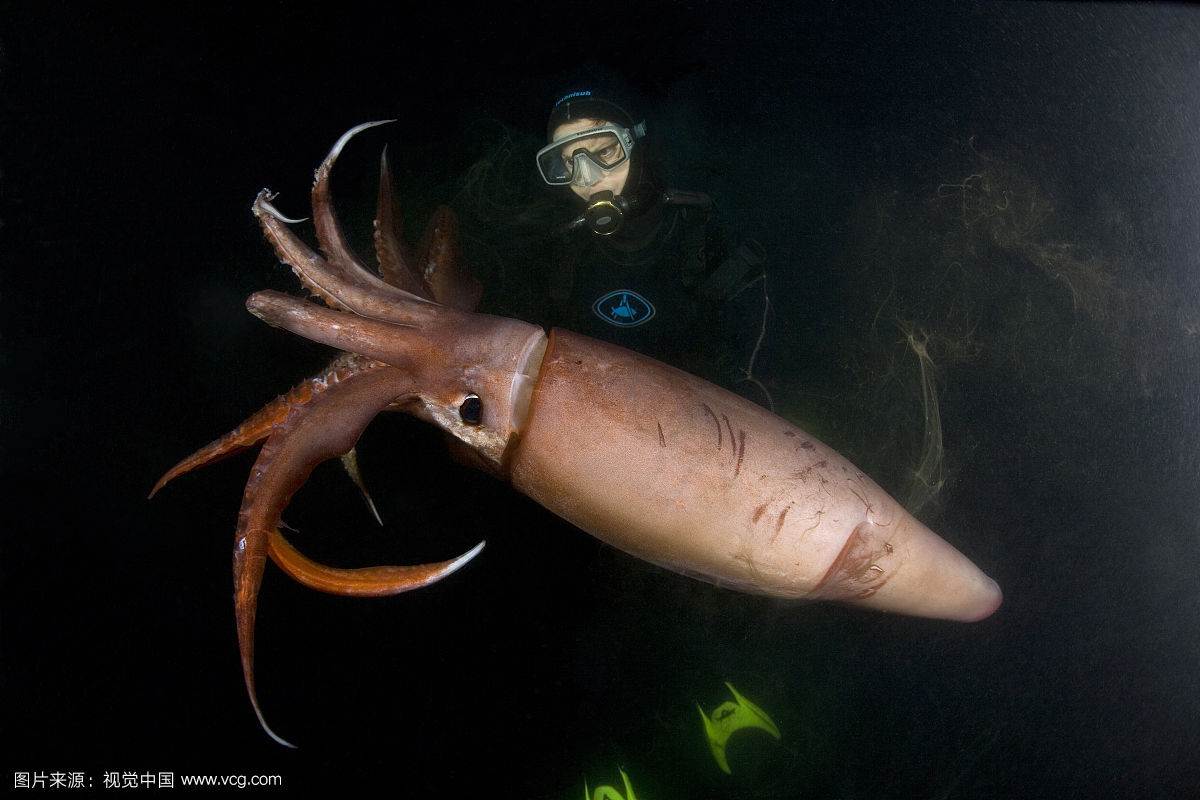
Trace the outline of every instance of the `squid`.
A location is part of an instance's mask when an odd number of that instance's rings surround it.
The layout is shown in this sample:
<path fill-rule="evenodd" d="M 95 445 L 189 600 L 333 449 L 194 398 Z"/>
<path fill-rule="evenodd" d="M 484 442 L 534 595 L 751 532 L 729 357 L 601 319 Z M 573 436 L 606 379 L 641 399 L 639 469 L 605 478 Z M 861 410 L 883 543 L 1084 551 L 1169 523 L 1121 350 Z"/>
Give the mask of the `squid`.
<path fill-rule="evenodd" d="M 311 300 L 272 290 L 258 291 L 245 303 L 250 312 L 271 325 L 342 351 L 326 371 L 280 396 L 232 431 L 176 464 L 157 481 L 151 497 L 175 477 L 262 442 L 245 488 L 233 542 L 234 603 L 243 677 L 251 704 L 263 730 L 281 744 L 292 746 L 269 728 L 258 701 L 254 673 L 254 631 L 258 596 L 267 558 L 304 586 L 338 595 L 381 596 L 417 589 L 453 574 L 478 555 L 484 545 L 432 564 L 341 569 L 315 563 L 290 544 L 280 531 L 283 511 L 317 464 L 339 456 L 351 466 L 354 446 L 368 423 L 383 410 L 405 412 L 440 427 L 467 462 L 496 476 L 579 528 L 639 559 L 731 590 L 781 598 L 834 601 L 888 612 L 955 621 L 979 621 L 996 611 L 1003 597 L 997 584 L 830 446 L 741 396 L 644 355 L 568 331 L 475 312 L 482 288 L 461 263 L 456 220 L 448 208 L 437 209 L 417 249 L 405 246 L 385 154 L 382 161 L 374 236 L 379 271 L 366 267 L 354 253 L 333 208 L 329 179 L 338 156 L 357 133 L 384 122 L 367 122 L 344 133 L 316 171 L 311 203 L 319 254 L 294 233 L 266 188 L 257 195 L 252 210 L 281 261 L 291 266 Z"/>

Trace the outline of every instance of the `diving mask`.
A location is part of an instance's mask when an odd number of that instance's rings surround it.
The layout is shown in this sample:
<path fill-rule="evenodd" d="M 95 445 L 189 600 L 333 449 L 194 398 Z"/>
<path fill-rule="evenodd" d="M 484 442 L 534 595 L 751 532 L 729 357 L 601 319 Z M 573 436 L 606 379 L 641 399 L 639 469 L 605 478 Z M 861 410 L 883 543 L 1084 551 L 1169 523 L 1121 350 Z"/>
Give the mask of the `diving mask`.
<path fill-rule="evenodd" d="M 537 164 L 541 176 L 549 185 L 566 185 L 591 186 L 600 181 L 609 172 L 627 162 L 632 152 L 635 139 L 645 134 L 645 123 L 640 123 L 632 129 L 610 124 L 569 134 L 553 141 L 537 153 Z"/>

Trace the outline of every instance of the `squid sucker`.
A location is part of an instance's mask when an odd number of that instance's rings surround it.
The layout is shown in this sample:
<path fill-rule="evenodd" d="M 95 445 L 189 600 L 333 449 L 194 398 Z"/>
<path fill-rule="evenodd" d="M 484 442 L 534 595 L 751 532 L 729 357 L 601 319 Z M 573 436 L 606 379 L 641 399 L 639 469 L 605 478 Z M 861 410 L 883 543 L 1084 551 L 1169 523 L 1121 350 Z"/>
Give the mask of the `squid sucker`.
<path fill-rule="evenodd" d="M 386 161 L 382 162 L 375 235 L 379 272 L 364 266 L 350 248 L 333 209 L 329 184 L 332 167 L 346 143 L 372 121 L 344 133 L 316 172 L 312 203 L 320 255 L 295 235 L 264 189 L 252 206 L 267 238 L 318 303 L 270 290 L 250 296 L 247 309 L 270 324 L 343 351 L 324 373 L 280 396 L 226 435 L 181 461 L 158 481 L 151 496 L 176 476 L 262 442 L 243 496 L 234 542 L 235 611 L 244 679 L 254 711 L 267 734 L 288 745 L 267 726 L 255 691 L 253 651 L 257 598 L 267 557 L 297 581 L 320 591 L 355 596 L 384 596 L 426 586 L 463 567 L 484 545 L 439 563 L 340 570 L 311 561 L 280 534 L 281 514 L 317 463 L 337 456 L 348 460 L 364 427 L 382 410 L 403 411 L 433 423 L 461 442 L 470 460 L 576 526 L 625 552 L 670 570 L 734 590 L 783 598 L 830 600 L 909 615 L 960 621 L 983 620 L 1001 604 L 1000 587 L 960 552 L 924 525 L 849 461 L 811 435 L 730 391 L 640 354 L 571 332 L 474 312 L 482 288 L 460 262 L 456 221 L 450 209 L 439 208 L 415 250 L 405 246 Z"/>

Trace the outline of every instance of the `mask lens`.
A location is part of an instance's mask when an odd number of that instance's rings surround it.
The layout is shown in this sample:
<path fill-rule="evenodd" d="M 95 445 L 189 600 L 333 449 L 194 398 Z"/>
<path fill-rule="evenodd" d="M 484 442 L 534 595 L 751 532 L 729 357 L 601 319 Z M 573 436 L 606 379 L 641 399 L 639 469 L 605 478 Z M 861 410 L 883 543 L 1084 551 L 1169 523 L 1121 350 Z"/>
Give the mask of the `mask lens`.
<path fill-rule="evenodd" d="M 553 185 L 575 183 L 586 186 L 591 185 L 601 178 L 603 174 L 625 163 L 629 156 L 629 150 L 618 133 L 623 130 L 610 126 L 604 128 L 587 130 L 564 137 L 539 150 L 537 161 L 540 173 L 546 182 Z"/>

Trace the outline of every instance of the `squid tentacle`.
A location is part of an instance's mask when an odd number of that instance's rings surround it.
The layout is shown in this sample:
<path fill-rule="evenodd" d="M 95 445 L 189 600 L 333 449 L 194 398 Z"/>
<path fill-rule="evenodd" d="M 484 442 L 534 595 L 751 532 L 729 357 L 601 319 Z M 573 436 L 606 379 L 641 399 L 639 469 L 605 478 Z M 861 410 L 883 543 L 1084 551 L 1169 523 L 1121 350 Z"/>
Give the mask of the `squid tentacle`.
<path fill-rule="evenodd" d="M 368 490 L 358 465 L 356 448 L 353 448 L 341 456 L 340 460 L 345 471 L 358 488 L 368 509 L 378 524 L 383 525 L 382 519 Z"/>
<path fill-rule="evenodd" d="M 467 311 L 474 310 L 482 294 L 482 285 L 463 264 L 458 239 L 458 222 L 451 208 L 439 206 L 428 224 L 414 256 L 404 244 L 399 231 L 399 215 L 386 156 L 381 159 L 380 184 L 375 224 L 376 253 L 381 265 L 382 276 L 363 265 L 349 245 L 333 207 L 330 180 L 333 167 L 346 142 L 354 133 L 385 122 L 372 122 L 355 127 L 336 143 L 316 172 L 312 195 L 313 217 L 322 256 L 310 248 L 286 226 L 289 221 L 271 202 L 274 196 L 264 188 L 251 207 L 281 261 L 288 264 L 306 289 L 335 309 L 402 324 L 425 324 L 432 320 L 436 303 Z"/>
<path fill-rule="evenodd" d="M 374 229 L 374 243 L 381 274 L 385 282 L 421 297 L 432 299 L 424 282 L 414 267 L 413 255 L 402 235 L 403 224 L 398 197 L 394 189 L 385 147 L 380 159 L 380 170 Z"/>
<path fill-rule="evenodd" d="M 235 538 L 234 561 L 235 609 L 244 680 L 254 709 L 265 731 L 282 744 L 288 744 L 269 729 L 259 705 L 254 680 L 254 635 L 257 601 L 267 554 L 295 580 L 309 587 L 330 593 L 360 596 L 384 596 L 424 587 L 456 571 L 480 551 L 482 544 L 459 556 L 442 562 L 408 567 L 377 567 L 355 570 L 333 568 L 313 562 L 289 544 L 278 531 L 282 511 L 318 463 L 347 452 L 378 412 L 411 393 L 410 380 L 405 371 L 364 359 L 356 368 L 338 376 L 338 392 L 317 391 L 304 403 L 293 407 L 284 420 L 276 425 L 258 455 L 245 490 Z"/>
<path fill-rule="evenodd" d="M 481 552 L 487 542 L 481 541 L 459 556 L 444 561 L 417 565 L 390 565 L 353 569 L 335 568 L 312 561 L 293 546 L 276 528 L 268 531 L 268 552 L 272 559 L 287 575 L 308 588 L 334 595 L 353 597 L 381 597 L 394 595 L 428 586 L 460 569 Z"/>
<path fill-rule="evenodd" d="M 312 249 L 287 227 L 288 220 L 272 203 L 273 195 L 267 188 L 260 191 L 252 206 L 252 210 L 280 260 L 290 266 L 305 288 L 333 308 L 402 324 L 428 322 L 431 309 L 436 309 L 427 292 L 412 292 L 381 279 L 375 272 L 362 265 L 349 246 L 333 208 L 329 183 L 332 168 L 347 141 L 361 130 L 383 124 L 384 122 L 365 123 L 352 129 L 335 144 L 316 172 L 312 194 L 313 218 L 323 257 Z"/>
<path fill-rule="evenodd" d="M 320 564 L 303 555 L 280 533 L 281 515 L 317 463 L 339 456 L 372 506 L 352 461 L 353 447 L 366 426 L 381 410 L 413 400 L 418 388 L 409 370 L 373 359 L 369 350 L 358 354 L 344 353 L 320 375 L 303 382 L 258 411 L 232 431 L 179 462 L 158 480 L 149 496 L 182 474 L 263 443 L 244 491 L 236 529 L 233 564 L 235 611 L 243 676 L 252 707 L 264 731 L 281 745 L 293 746 L 270 729 L 259 703 L 254 676 L 254 650 L 257 601 L 268 556 L 291 578 L 314 590 L 349 596 L 387 596 L 427 586 L 459 570 L 482 550 L 484 541 L 456 557 L 430 564 L 343 569 Z M 386 321 L 389 327 L 423 327 L 448 314 L 474 310 L 482 287 L 462 265 L 457 242 L 457 220 L 449 207 L 438 208 L 414 256 L 401 239 L 399 217 L 386 158 L 381 161 L 381 183 L 376 222 L 376 249 L 384 277 L 364 266 L 352 251 L 332 206 L 330 172 L 345 143 L 361 130 L 385 123 L 373 122 L 351 129 L 335 144 L 316 173 L 312 196 L 314 222 L 322 254 L 314 251 L 286 226 L 290 221 L 271 203 L 275 196 L 264 188 L 251 208 L 278 257 L 292 268 L 303 286 L 330 308 L 303 302 L 305 312 L 336 315 L 342 324 L 367 332 Z"/>
<path fill-rule="evenodd" d="M 454 573 L 481 551 L 483 542 L 457 557 L 431 564 L 342 569 L 316 563 L 302 554 L 279 533 L 282 512 L 317 464 L 350 451 L 366 426 L 381 411 L 413 394 L 412 380 L 406 372 L 359 355 L 343 354 L 326 373 L 301 384 L 263 408 L 234 431 L 193 454 L 168 471 L 155 486 L 152 495 L 177 476 L 266 440 L 255 462 L 243 496 L 235 537 L 234 558 L 235 610 L 244 681 L 255 713 L 265 732 L 282 745 L 293 746 L 270 729 L 260 708 L 254 680 L 254 636 L 257 601 L 267 556 L 271 557 L 289 576 L 308 587 L 324 592 L 352 596 L 385 596 L 421 588 Z"/>
<path fill-rule="evenodd" d="M 362 130 L 389 123 L 394 119 L 364 123 L 352 129 L 336 143 L 316 171 L 311 197 L 316 236 L 322 253 L 343 272 L 378 279 L 376 272 L 364 265 L 350 246 L 340 221 L 333 209 L 331 182 L 332 169 L 345 144 L 355 135 Z M 391 284 L 425 300 L 431 300 L 429 293 L 422 288 Z M 401 262 L 402 266 L 413 272 L 408 262 Z M 376 224 L 379 223 L 379 209 L 377 204 Z M 381 193 L 379 199 L 382 203 L 385 196 Z"/>
<path fill-rule="evenodd" d="M 482 285 L 465 265 L 459 243 L 457 217 L 448 206 L 439 205 L 429 221 L 414 255 L 402 238 L 402 220 L 385 148 L 380 161 L 380 172 L 374 235 L 376 254 L 382 277 L 386 282 L 424 298 L 464 311 L 474 311 L 482 295 Z M 322 214 L 331 214 L 327 195 L 322 198 Z M 314 194 L 314 206 L 319 201 Z"/>
<path fill-rule="evenodd" d="M 418 247 L 416 261 L 424 281 L 436 302 L 463 311 L 474 311 L 482 295 L 482 285 L 466 267 L 461 254 L 458 232 L 458 220 L 452 209 L 443 205 L 438 207 L 428 223 Z"/>
<path fill-rule="evenodd" d="M 430 316 L 424 307 L 437 309 L 431 302 L 387 283 L 369 271 L 357 268 L 351 264 L 331 263 L 309 247 L 287 227 L 284 216 L 269 202 L 270 194 L 265 188 L 256 197 L 252 210 L 280 260 L 290 266 L 305 288 L 333 308 L 402 324 L 426 321 Z"/>
<path fill-rule="evenodd" d="M 273 427 L 283 421 L 291 409 L 306 402 L 313 394 L 331 383 L 337 383 L 339 374 L 343 374 L 370 360 L 358 355 L 343 353 L 326 368 L 320 375 L 304 381 L 265 405 L 233 430 L 184 458 L 160 477 L 146 499 L 152 499 L 166 484 L 183 475 L 251 448 L 269 436 Z"/>

